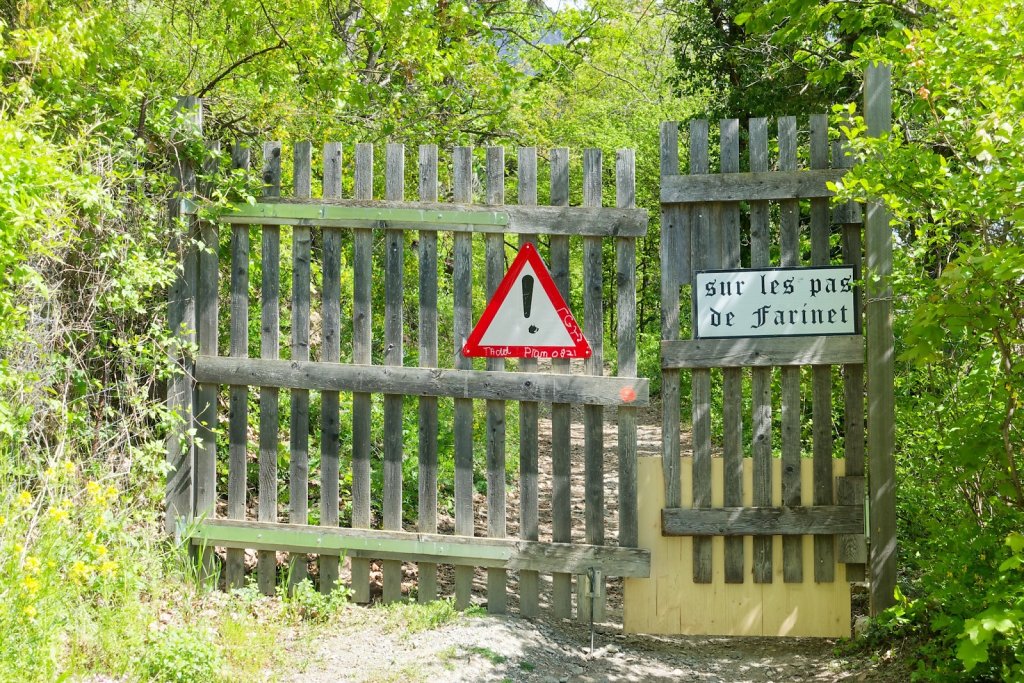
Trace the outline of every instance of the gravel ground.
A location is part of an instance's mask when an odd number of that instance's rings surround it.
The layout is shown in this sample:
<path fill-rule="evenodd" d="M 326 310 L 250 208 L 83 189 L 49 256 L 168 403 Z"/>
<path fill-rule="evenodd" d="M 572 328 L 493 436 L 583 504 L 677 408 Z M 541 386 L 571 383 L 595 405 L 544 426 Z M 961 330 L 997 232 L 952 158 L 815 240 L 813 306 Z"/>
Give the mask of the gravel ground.
<path fill-rule="evenodd" d="M 412 633 L 391 624 L 376 609 L 352 606 L 347 610 L 309 652 L 302 655 L 302 668 L 284 680 L 317 682 L 343 681 L 356 683 L 438 681 L 505 681 L 546 683 L 607 681 L 612 682 L 705 681 L 709 682 L 886 681 L 906 680 L 890 663 L 872 664 L 866 660 L 836 655 L 836 641 L 811 639 L 660 637 L 624 635 L 611 624 L 598 627 L 592 654 L 588 627 L 570 622 L 556 624 L 542 619 L 529 620 L 508 616 L 463 616 L 437 629 Z"/>

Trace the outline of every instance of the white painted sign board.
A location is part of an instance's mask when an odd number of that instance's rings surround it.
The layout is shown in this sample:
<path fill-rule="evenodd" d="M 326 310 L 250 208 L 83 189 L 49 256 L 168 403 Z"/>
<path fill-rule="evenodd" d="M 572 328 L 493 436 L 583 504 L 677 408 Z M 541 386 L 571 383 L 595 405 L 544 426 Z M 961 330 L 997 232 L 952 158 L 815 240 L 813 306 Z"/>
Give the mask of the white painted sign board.
<path fill-rule="evenodd" d="M 696 338 L 771 337 L 825 335 L 849 335 L 859 333 L 854 266 L 814 267 L 709 271 L 696 273 L 694 290 Z"/>
<path fill-rule="evenodd" d="M 591 349 L 534 246 L 528 243 L 522 247 L 463 347 L 463 355 L 468 357 L 585 358 L 591 355 Z"/>

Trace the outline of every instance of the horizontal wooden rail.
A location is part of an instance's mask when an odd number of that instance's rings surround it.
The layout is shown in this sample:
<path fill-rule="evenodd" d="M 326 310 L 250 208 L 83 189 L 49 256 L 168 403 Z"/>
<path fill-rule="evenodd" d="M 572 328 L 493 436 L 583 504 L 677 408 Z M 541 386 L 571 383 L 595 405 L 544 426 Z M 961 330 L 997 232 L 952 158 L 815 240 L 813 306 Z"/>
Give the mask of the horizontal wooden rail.
<path fill-rule="evenodd" d="M 197 525 L 191 539 L 193 544 L 221 547 L 318 554 L 345 554 L 356 557 L 393 560 L 420 561 L 467 566 L 581 574 L 592 568 L 598 568 L 607 576 L 646 578 L 650 575 L 650 551 L 637 548 L 558 543 L 420 533 L 230 520 L 206 520 Z"/>
<path fill-rule="evenodd" d="M 818 365 L 845 365 L 862 364 L 864 360 L 864 339 L 859 335 L 823 336 L 782 338 L 703 339 L 670 341 L 662 341 L 662 369 L 676 369 Z"/>
<path fill-rule="evenodd" d="M 828 188 L 826 183 L 840 181 L 848 169 L 816 169 L 814 170 L 788 171 L 667 176 L 662 178 L 661 200 L 662 204 L 729 201 L 785 200 L 830 197 L 834 195 Z"/>
<path fill-rule="evenodd" d="M 462 232 L 597 236 L 610 237 L 639 237 L 647 233 L 648 215 L 645 209 L 505 205 L 497 207 L 415 202 L 338 200 L 283 200 L 234 205 L 230 212 L 219 215 L 217 220 L 224 223 L 419 230 L 424 229 Z"/>
<path fill-rule="evenodd" d="M 750 536 L 828 534 L 845 534 L 864 533 L 864 514 L 862 506 L 832 506 L 778 507 L 738 507 L 693 509 L 669 508 L 662 509 L 662 535 L 667 536 Z"/>
<path fill-rule="evenodd" d="M 647 379 L 591 376 L 403 367 L 200 356 L 196 359 L 195 376 L 199 383 L 367 393 L 398 394 L 420 396 L 444 396 L 457 398 L 562 403 L 613 406 L 621 405 L 644 406 L 649 405 L 649 383 Z"/>

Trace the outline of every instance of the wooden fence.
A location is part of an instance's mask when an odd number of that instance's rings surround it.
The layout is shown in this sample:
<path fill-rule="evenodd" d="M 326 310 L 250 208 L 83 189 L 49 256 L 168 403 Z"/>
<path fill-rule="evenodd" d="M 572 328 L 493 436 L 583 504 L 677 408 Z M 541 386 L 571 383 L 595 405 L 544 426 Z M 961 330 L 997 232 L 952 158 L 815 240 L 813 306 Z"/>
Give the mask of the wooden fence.
<path fill-rule="evenodd" d="M 293 583 L 305 577 L 307 554 L 319 555 L 320 589 L 329 590 L 339 575 L 339 554 L 350 556 L 355 600 L 370 599 L 370 558 L 382 560 L 384 601 L 402 598 L 402 560 L 419 562 L 417 596 L 422 602 L 438 597 L 438 564 L 455 565 L 454 594 L 458 607 L 469 605 L 474 567 L 487 567 L 487 603 L 493 613 L 507 610 L 508 570 L 519 571 L 520 613 L 530 617 L 539 611 L 539 572 L 553 573 L 551 603 L 555 616 L 571 616 L 573 576 L 645 576 L 650 555 L 637 546 L 636 435 L 635 408 L 648 403 L 648 381 L 636 378 L 635 239 L 647 230 L 646 212 L 635 208 L 633 151 L 616 153 L 616 208 L 602 207 L 602 152 L 591 148 L 583 152 L 583 207 L 569 207 L 569 149 L 550 150 L 551 206 L 538 206 L 538 153 L 529 147 L 517 150 L 518 205 L 505 205 L 505 149 L 488 147 L 482 175 L 486 205 L 473 205 L 478 174 L 470 147 L 454 148 L 450 203 L 439 203 L 438 150 L 431 144 L 418 148 L 419 202 L 405 202 L 406 150 L 401 144 L 387 144 L 383 202 L 376 193 L 373 144 L 354 147 L 354 197 L 342 200 L 343 150 L 336 142 L 323 146 L 321 199 L 312 199 L 313 146 L 305 141 L 293 145 L 293 196 L 281 198 L 282 144 L 268 141 L 262 149 L 263 198 L 255 205 L 239 205 L 213 222 L 200 221 L 190 202 L 175 202 L 171 212 L 189 221 L 206 249 L 183 249 L 183 269 L 170 294 L 170 322 L 185 342 L 197 342 L 198 356 L 178 355 L 183 372 L 169 386 L 169 403 L 187 419 L 169 441 L 168 524 L 191 525 L 194 544 L 226 550 L 224 573 L 228 587 L 244 582 L 244 549 L 258 549 L 257 577 L 261 591 L 272 593 L 280 576 L 276 552 L 292 552 L 287 574 Z M 459 352 L 474 322 L 474 253 L 483 241 L 487 298 L 491 297 L 505 273 L 508 234 L 541 246 L 561 294 L 569 301 L 570 241 L 582 242 L 583 329 L 594 353 L 574 374 L 569 361 L 555 360 L 541 370 L 536 360 L 519 360 L 517 372 L 507 372 L 505 360 L 489 359 L 481 371 Z M 406 395 L 418 397 L 418 512 L 415 530 L 402 530 L 403 414 Z M 604 407 L 618 405 L 619 535 L 615 546 L 604 535 Z M 570 435 L 572 404 L 584 404 L 585 543 L 572 543 Z M 519 538 L 506 538 L 506 402 L 519 401 Z M 551 403 L 552 538 L 540 540 L 538 462 L 538 417 L 541 403 Z M 603 244 L 607 239 L 615 244 L 617 375 L 604 375 Z M 453 367 L 439 368 L 438 270 L 453 282 Z M 438 533 L 438 465 L 441 455 L 454 459 L 454 535 Z M 487 538 L 474 537 L 473 453 L 486 448 Z M 414 246 L 418 264 L 418 320 L 403 320 L 406 252 Z M 351 472 L 341 472 L 339 401 L 343 392 L 351 392 Z M 280 390 L 290 391 L 289 472 L 278 472 Z M 454 452 L 439 454 L 438 401 L 453 400 Z M 382 529 L 371 529 L 371 472 L 382 449 Z M 248 358 L 250 290 L 260 296 L 259 358 Z M 291 242 L 291 299 L 283 302 L 280 289 L 281 239 Z M 351 527 L 339 527 L 340 477 L 351 476 Z M 250 226 L 259 226 L 261 282 L 250 283 Z M 474 400 L 486 401 L 486 445 L 474 441 Z M 249 387 L 258 387 L 258 446 L 250 445 Z M 281 307 L 291 310 L 289 359 L 280 360 Z M 230 226 L 230 263 L 218 262 L 218 224 Z M 310 472 L 310 430 L 320 426 L 320 472 Z M 383 444 L 373 443 L 371 417 L 377 400 L 383 403 Z M 218 453 L 222 393 L 227 391 L 227 449 Z M 195 174 L 184 159 L 178 173 L 186 197 L 196 190 Z M 596 594 L 595 609 L 600 610 L 604 582 L 579 581 L 580 596 Z M 278 486 L 286 473 L 289 495 L 286 524 L 279 513 Z M 384 311 L 373 309 L 372 284 L 383 277 Z M 320 392 L 321 423 L 310 423 L 310 392 Z M 234 167 L 249 168 L 249 151 L 236 146 L 231 155 Z M 406 341 L 417 339 L 418 368 L 406 365 Z M 200 126 L 201 103 L 188 99 L 181 104 Z M 259 482 L 247 482 L 247 464 L 257 451 Z M 351 281 L 351 308 L 343 312 L 341 281 Z M 383 339 L 373 338 L 373 315 L 384 315 Z M 218 329 L 229 328 L 227 356 L 220 355 Z M 352 324 L 351 348 L 341 348 L 342 324 Z M 248 519 L 253 483 L 258 493 L 257 520 Z M 319 474 L 320 497 L 309 501 L 310 477 Z M 227 487 L 218 488 L 217 463 L 227 464 Z M 579 617 L 588 619 L 591 600 L 577 599 Z M 310 526 L 310 505 L 319 508 L 319 526 Z M 217 569 L 211 552 L 203 559 L 208 573 Z M 343 274 L 344 248 L 352 271 Z M 320 278 L 311 259 L 320 254 Z M 441 262 L 439 244 L 451 257 Z M 310 286 L 320 284 L 318 303 Z"/>
<path fill-rule="evenodd" d="M 720 121 L 719 173 L 712 174 L 708 121 L 696 120 L 689 127 L 689 173 L 680 173 L 677 124 L 664 123 L 661 133 L 662 269 L 663 467 L 665 494 L 662 534 L 692 536 L 693 582 L 700 585 L 723 573 L 725 583 L 772 583 L 775 563 L 782 562 L 784 583 L 836 581 L 836 560 L 846 564 L 846 579 L 863 581 L 869 556 L 865 536 L 865 425 L 869 427 L 872 612 L 891 604 L 895 584 L 891 296 L 888 283 L 892 245 L 887 213 L 878 205 L 870 205 L 867 212 L 866 349 L 862 336 L 680 340 L 681 291 L 702 270 L 833 264 L 836 260 L 860 269 L 862 258 L 861 212 L 858 205 L 837 206 L 830 216 L 829 182 L 841 178 L 851 163 L 838 139 L 830 140 L 827 115 L 809 117 L 809 168 L 798 170 L 797 118 L 778 118 L 777 158 L 772 171 L 767 119 L 751 119 L 745 138 L 749 170 L 741 172 L 739 120 Z M 680 448 L 681 370 L 690 371 L 692 422 L 692 507 L 683 507 Z M 887 69 L 872 68 L 866 81 L 866 109 L 870 135 L 885 135 L 889 127 L 889 78 Z M 724 501 L 712 509 L 712 371 L 721 372 L 722 401 L 721 418 Z M 811 501 L 802 500 L 801 366 L 810 366 L 813 478 Z M 833 428 L 833 366 L 841 367 L 843 422 L 839 431 Z M 779 430 L 781 447 L 781 501 L 773 502 L 773 430 Z M 842 434 L 846 474 L 834 480 L 833 441 L 835 432 Z M 809 201 L 809 261 L 801 246 L 800 200 Z M 802 535 L 813 534 L 813 576 L 804 576 Z M 744 452 L 752 458 L 752 505 L 744 503 Z M 743 444 L 744 392 L 748 381 L 752 442 Z M 779 367 L 781 416 L 773 416 L 772 367 Z M 712 565 L 712 537 L 724 536 L 723 566 Z M 753 562 L 745 564 L 744 536 L 753 536 Z M 772 536 L 782 535 L 781 558 L 774 553 Z M 747 221 L 741 221 L 741 208 L 750 212 Z"/>

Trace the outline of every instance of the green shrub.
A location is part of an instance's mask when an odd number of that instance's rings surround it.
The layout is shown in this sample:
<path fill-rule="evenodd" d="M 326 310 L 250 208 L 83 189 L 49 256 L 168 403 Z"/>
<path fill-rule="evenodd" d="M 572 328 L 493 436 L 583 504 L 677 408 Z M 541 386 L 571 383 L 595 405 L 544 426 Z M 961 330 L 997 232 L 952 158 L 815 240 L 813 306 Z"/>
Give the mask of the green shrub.
<path fill-rule="evenodd" d="M 219 672 L 223 664 L 222 658 L 210 632 L 204 629 L 192 627 L 172 627 L 157 632 L 148 642 L 141 666 L 143 675 L 150 680 L 169 683 L 202 683 L 219 678 Z"/>

